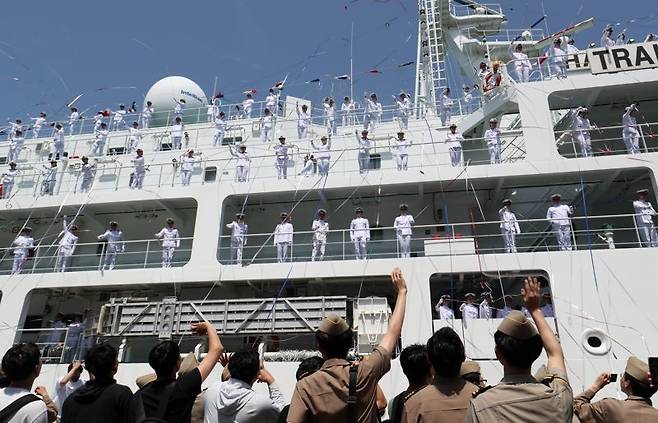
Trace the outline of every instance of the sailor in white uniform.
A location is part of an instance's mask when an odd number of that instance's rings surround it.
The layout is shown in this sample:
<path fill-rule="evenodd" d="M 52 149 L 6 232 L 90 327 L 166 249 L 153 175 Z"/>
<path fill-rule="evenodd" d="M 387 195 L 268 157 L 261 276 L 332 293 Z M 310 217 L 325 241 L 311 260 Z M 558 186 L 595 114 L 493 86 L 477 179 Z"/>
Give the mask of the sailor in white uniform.
<path fill-rule="evenodd" d="M 350 97 L 346 96 L 343 100 L 341 107 L 342 122 L 342 126 L 355 125 L 354 113 L 355 115 L 355 104 L 351 101 Z"/>
<path fill-rule="evenodd" d="M 246 182 L 248 179 L 250 164 L 251 160 L 246 150 L 246 145 L 243 144 L 238 147 L 238 152 L 234 151 L 233 146 L 229 144 L 229 150 L 231 155 L 237 159 L 236 164 L 236 178 L 237 182 Z"/>
<path fill-rule="evenodd" d="M 448 148 L 452 167 L 456 167 L 462 165 L 463 161 L 463 151 L 461 142 L 465 140 L 462 134 L 456 131 L 457 125 L 453 123 L 450 126 L 450 131 L 447 133 L 445 142 Z"/>
<path fill-rule="evenodd" d="M 517 44 L 515 48 L 512 42 L 509 47 L 509 52 L 511 56 L 514 61 L 515 70 L 517 82 L 522 83 L 529 82 L 530 74 L 532 70 L 532 65 L 529 59 L 527 54 L 523 53 L 523 48 L 522 44 Z"/>
<path fill-rule="evenodd" d="M 616 42 L 612 39 L 613 29 L 609 24 L 604 30 L 601 37 L 600 43 L 600 47 L 605 48 L 614 47 Z"/>
<path fill-rule="evenodd" d="M 504 295 L 504 305 L 502 309 L 497 309 L 496 312 L 496 317 L 500 319 L 504 319 L 506 317 L 512 312 L 513 308 L 511 307 L 512 303 L 512 296 L 508 295 Z"/>
<path fill-rule="evenodd" d="M 408 208 L 407 204 L 401 204 L 400 209 L 401 215 L 395 218 L 393 226 L 396 233 L 398 245 L 399 257 L 402 258 L 410 258 L 411 244 L 412 229 L 415 223 L 412 215 L 407 214 Z"/>
<path fill-rule="evenodd" d="M 400 130 L 407 130 L 408 128 L 409 117 L 411 114 L 411 104 L 409 98 L 406 93 L 402 92 L 398 97 L 393 96 L 395 100 L 397 105 L 398 119 Z"/>
<path fill-rule="evenodd" d="M 144 130 L 149 128 L 150 120 L 154 112 L 154 109 L 151 101 L 147 101 L 145 106 L 143 108 L 141 114 L 141 126 Z"/>
<path fill-rule="evenodd" d="M 273 123 L 273 117 L 270 109 L 266 108 L 263 111 L 263 115 L 260 120 L 261 128 L 261 132 L 260 137 L 262 142 L 266 142 L 268 143 L 272 141 Z"/>
<path fill-rule="evenodd" d="M 622 118 L 623 130 L 622 134 L 624 143 L 629 154 L 637 154 L 640 152 L 639 147 L 639 134 L 636 116 L 635 116 L 638 109 L 636 104 L 632 104 L 625 108 L 625 112 Z"/>
<path fill-rule="evenodd" d="M 441 124 L 443 126 L 450 124 L 453 101 L 451 97 L 451 93 L 450 88 L 446 87 L 443 92 L 439 101 L 439 108 Z"/>
<path fill-rule="evenodd" d="M 294 231 L 293 226 L 287 213 L 284 212 L 280 214 L 281 223 L 276 226 L 274 233 L 274 245 L 277 251 L 277 262 L 282 263 L 288 261 L 289 254 L 293 241 L 293 233 Z"/>
<path fill-rule="evenodd" d="M 558 79 L 563 79 L 567 77 L 566 68 L 567 63 L 566 62 L 567 58 L 566 53 L 561 47 L 562 42 L 560 38 L 556 38 L 554 41 L 553 46 L 548 49 L 548 55 L 550 62 L 551 70 L 553 74 L 557 76 Z"/>
<path fill-rule="evenodd" d="M 88 157 L 84 156 L 81 159 L 82 163 L 80 169 L 80 176 L 82 180 L 80 187 L 80 192 L 88 192 L 91 188 L 94 179 L 94 175 L 96 170 L 97 164 L 90 164 Z"/>
<path fill-rule="evenodd" d="M 104 155 L 106 142 L 109 134 L 109 130 L 107 128 L 107 123 L 101 122 L 99 129 L 95 133 L 95 138 L 92 144 L 92 147 L 90 153 L 91 156 L 100 156 Z"/>
<path fill-rule="evenodd" d="M 314 262 L 318 257 L 321 262 L 324 258 L 329 228 L 329 224 L 326 220 L 326 211 L 323 209 L 319 209 L 317 213 L 317 218 L 312 222 L 313 238 L 313 246 L 311 258 Z"/>
<path fill-rule="evenodd" d="M 370 163 L 370 149 L 373 143 L 368 137 L 368 130 L 361 130 L 361 135 L 359 136 L 358 130 L 355 130 L 355 134 L 359 150 L 358 151 L 358 155 L 359 173 L 362 174 L 366 173 L 369 169 Z"/>
<path fill-rule="evenodd" d="M 271 111 L 273 114 L 276 110 L 277 102 L 277 96 L 276 96 L 273 88 L 270 88 L 268 94 L 265 99 L 265 107 Z"/>
<path fill-rule="evenodd" d="M 308 105 L 304 104 L 300 107 L 297 102 L 296 109 L 298 118 L 297 121 L 297 131 L 299 139 L 306 139 L 308 134 L 308 129 L 311 124 L 311 118 L 308 112 Z"/>
<path fill-rule="evenodd" d="M 490 127 L 485 131 L 484 138 L 487 144 L 490 160 L 490 164 L 497 164 L 501 163 L 501 132 L 498 126 L 498 122 L 496 118 L 489 120 Z"/>
<path fill-rule="evenodd" d="M 279 144 L 274 147 L 275 153 L 275 165 L 277 172 L 278 179 L 287 179 L 287 172 L 289 159 L 289 155 L 288 153 L 289 147 L 286 143 L 286 139 L 283 135 L 278 138 Z"/>
<path fill-rule="evenodd" d="M 218 106 L 213 102 L 209 102 L 207 106 L 207 122 L 210 123 L 214 123 L 215 120 L 217 116 L 218 110 Z"/>
<path fill-rule="evenodd" d="M 116 263 L 117 255 L 125 251 L 125 243 L 123 239 L 123 233 L 118 228 L 118 223 L 112 220 L 109 224 L 109 228 L 102 234 L 97 237 L 98 240 L 106 242 L 102 264 L 102 271 L 106 270 L 113 270 Z"/>
<path fill-rule="evenodd" d="M 170 128 L 170 135 L 173 149 L 182 149 L 182 139 L 184 135 L 185 131 L 184 125 L 181 117 L 177 116 L 174 123 Z"/>
<path fill-rule="evenodd" d="M 64 228 L 60 234 L 61 238 L 59 242 L 57 253 L 57 257 L 55 265 L 55 272 L 65 272 L 71 258 L 75 251 L 79 238 L 77 225 L 73 224 L 69 226 L 67 216 L 64 216 L 62 223 Z"/>
<path fill-rule="evenodd" d="M 473 105 L 474 101 L 473 96 L 468 85 L 464 85 L 463 88 L 463 92 L 462 101 L 463 107 L 462 112 L 465 114 L 470 114 L 473 110 Z"/>
<path fill-rule="evenodd" d="M 174 113 L 176 117 L 181 119 L 182 122 L 184 112 L 184 108 L 186 104 L 186 100 L 182 99 L 177 100 L 174 98 L 175 105 L 174 108 Z"/>
<path fill-rule="evenodd" d="M 487 292 L 488 293 L 482 293 L 481 298 L 481 302 L 479 305 L 479 319 L 489 319 L 493 318 L 493 309 L 491 306 L 492 299 L 491 294 Z"/>
<path fill-rule="evenodd" d="M 73 135 L 75 127 L 75 126 L 81 118 L 81 116 L 77 108 L 73 107 L 72 106 L 70 110 L 71 112 L 69 116 L 69 135 Z"/>
<path fill-rule="evenodd" d="M 394 140 L 393 149 L 395 153 L 397 169 L 399 171 L 404 171 L 408 170 L 408 150 L 412 143 L 405 138 L 405 133 L 401 131 L 397 133 L 398 138 Z"/>
<path fill-rule="evenodd" d="M 136 149 L 136 157 L 132 161 L 134 169 L 133 171 L 131 188 L 136 189 L 142 189 L 145 175 L 146 171 L 145 163 L 145 159 L 143 155 L 143 149 Z"/>
<path fill-rule="evenodd" d="M 465 302 L 460 305 L 459 309 L 461 313 L 463 320 L 472 319 L 478 319 L 479 315 L 479 307 L 475 304 L 475 300 L 476 296 L 474 293 L 470 293 L 465 294 Z"/>
<path fill-rule="evenodd" d="M 125 109 L 125 105 L 120 103 L 119 108 L 119 109 L 114 112 L 113 120 L 112 125 L 112 130 L 115 131 L 126 128 L 126 124 L 124 119 L 127 113 Z"/>
<path fill-rule="evenodd" d="M 225 226 L 231 230 L 230 247 L 230 252 L 231 264 L 242 264 L 243 249 L 247 242 L 248 225 L 245 222 L 245 215 L 242 213 L 237 213 L 234 220 Z"/>
<path fill-rule="evenodd" d="M 59 160 L 63 155 L 65 146 L 64 139 L 64 130 L 61 124 L 57 123 L 55 126 L 53 136 L 53 149 L 51 153 L 50 157 L 56 159 L 54 160 Z"/>
<path fill-rule="evenodd" d="M 648 200 L 649 193 L 648 189 L 642 189 L 637 191 L 638 199 L 632 202 L 635 214 L 635 219 L 637 228 L 640 235 L 641 242 L 643 247 L 658 247 L 658 234 L 654 225 L 653 218 L 656 214 L 656 212 L 652 205 Z"/>
<path fill-rule="evenodd" d="M 547 292 L 542 293 L 542 297 L 544 301 L 544 305 L 540 306 L 545 318 L 546 317 L 549 318 L 553 318 L 554 316 L 554 307 L 553 307 L 551 294 Z"/>
<path fill-rule="evenodd" d="M 516 253 L 517 249 L 515 240 L 517 234 L 521 234 L 520 229 L 515 213 L 511 211 L 512 200 L 506 198 L 503 202 L 503 207 L 498 211 L 499 215 L 500 227 L 505 246 L 505 251 L 508 253 Z"/>
<path fill-rule="evenodd" d="M 176 248 L 180 248 L 180 237 L 179 232 L 175 226 L 174 220 L 171 218 L 166 218 L 166 226 L 162 228 L 160 232 L 153 235 L 158 239 L 162 239 L 162 268 L 170 268 Z"/>
<path fill-rule="evenodd" d="M 329 171 L 330 167 L 331 151 L 331 137 L 322 136 L 320 140 L 321 141 L 321 145 L 316 145 L 312 139 L 311 144 L 315 151 L 314 155 L 317 160 L 318 168 L 318 172 L 320 176 L 328 176 Z"/>
<path fill-rule="evenodd" d="M 34 240 L 32 236 L 32 228 L 25 226 L 21 231 L 18 237 L 13 241 L 12 246 L 15 247 L 13 251 L 14 257 L 11 274 L 20 274 L 25 264 L 29 257 L 31 251 L 34 247 Z"/>
<path fill-rule="evenodd" d="M 570 37 L 567 43 L 566 51 L 568 55 L 572 55 L 577 54 L 581 51 L 575 46 L 575 41 L 573 37 Z"/>
<path fill-rule="evenodd" d="M 327 129 L 327 136 L 336 135 L 337 131 L 335 119 L 335 103 L 334 99 L 330 97 L 326 97 L 323 102 L 324 115 L 325 121 L 325 126 Z"/>
<path fill-rule="evenodd" d="M 454 320 L 455 317 L 453 309 L 450 306 L 451 296 L 447 294 L 442 295 L 438 303 L 436 304 L 435 309 L 437 311 L 440 320 Z"/>
<path fill-rule="evenodd" d="M 53 195 L 55 190 L 56 183 L 57 169 L 57 161 L 51 160 L 48 167 L 44 165 L 41 174 L 42 181 L 41 182 L 41 186 L 40 195 Z"/>
<path fill-rule="evenodd" d="M 194 156 L 194 150 L 189 150 L 186 154 L 181 157 L 181 182 L 183 186 L 189 186 L 190 184 L 191 178 L 196 160 Z"/>
<path fill-rule="evenodd" d="M 369 131 L 370 133 L 374 133 L 375 127 L 378 121 L 378 117 L 382 112 L 382 107 L 377 98 L 377 95 L 373 93 L 370 97 L 366 97 L 366 101 L 364 121 L 364 129 Z"/>
<path fill-rule="evenodd" d="M 95 114 L 93 118 L 94 126 L 93 130 L 95 134 L 100 128 L 104 118 L 105 117 L 103 112 L 101 111 L 100 111 Z"/>
<path fill-rule="evenodd" d="M 223 111 L 219 113 L 214 121 L 214 129 L 213 142 L 213 146 L 222 146 L 223 142 L 227 128 L 227 123 L 225 118 L 225 114 Z"/>
<path fill-rule="evenodd" d="M 17 162 L 19 158 L 21 150 L 23 149 L 24 143 L 24 139 L 22 130 L 16 130 L 12 138 L 9 142 L 9 149 L 7 159 L 10 162 Z"/>
<path fill-rule="evenodd" d="M 350 238 L 354 246 L 355 258 L 358 260 L 367 258 L 367 245 L 370 240 L 369 220 L 363 217 L 364 212 L 360 206 L 355 209 L 356 218 L 351 221 L 350 228 Z"/>
<path fill-rule="evenodd" d="M 561 251 L 572 251 L 571 228 L 570 216 L 573 212 L 572 206 L 561 204 L 561 196 L 558 194 L 553 194 L 551 198 L 554 204 L 548 208 L 546 217 L 552 225 L 559 247 Z"/>
<path fill-rule="evenodd" d="M 24 130 L 21 119 L 17 119 L 13 122 L 12 122 L 8 120 L 9 125 L 8 135 L 7 140 L 10 141 L 15 137 L 16 131 L 21 131 L 21 134 Z"/>
<path fill-rule="evenodd" d="M 597 127 L 591 123 L 589 118 L 588 109 L 584 107 L 580 107 L 575 110 L 575 113 L 573 119 L 573 135 L 580 145 L 581 155 L 584 157 L 592 157 L 592 152 L 591 137 L 590 130 Z"/>
<path fill-rule="evenodd" d="M 33 138 L 35 139 L 39 137 L 39 135 L 40 131 L 43 126 L 47 125 L 47 116 L 45 112 L 40 112 L 39 117 L 30 119 L 35 121 L 34 122 L 32 126 Z"/>
<path fill-rule="evenodd" d="M 11 192 L 12 192 L 16 177 L 18 173 L 17 166 L 15 162 L 11 161 L 9 164 L 9 169 L 4 172 L 0 175 L 0 182 L 2 186 L 2 192 L 0 198 L 7 199 L 11 197 Z"/>
<path fill-rule="evenodd" d="M 247 119 L 251 119 L 251 117 L 254 101 L 251 93 L 246 93 L 246 97 L 244 101 L 243 99 L 242 105 L 243 111 L 243 117 Z"/>

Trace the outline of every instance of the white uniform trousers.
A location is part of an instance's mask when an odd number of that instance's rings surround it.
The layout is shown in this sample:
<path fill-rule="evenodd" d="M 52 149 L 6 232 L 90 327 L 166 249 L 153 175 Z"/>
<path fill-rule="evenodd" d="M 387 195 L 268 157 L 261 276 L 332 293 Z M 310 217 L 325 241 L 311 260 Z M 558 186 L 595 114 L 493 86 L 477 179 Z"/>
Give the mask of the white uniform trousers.
<path fill-rule="evenodd" d="M 317 161 L 318 168 L 318 172 L 320 176 L 324 176 L 328 175 L 330 166 L 330 159 L 328 158 L 319 158 Z"/>
<path fill-rule="evenodd" d="M 57 161 L 63 155 L 64 151 L 64 144 L 62 143 L 54 143 L 53 146 L 53 156 Z"/>
<path fill-rule="evenodd" d="M 555 234 L 559 247 L 561 251 L 572 251 L 571 229 L 571 225 L 557 225 L 553 224 L 553 230 Z"/>
<path fill-rule="evenodd" d="M 241 264 L 242 262 L 243 251 L 244 241 L 242 237 L 232 237 L 230 243 L 230 255 L 232 264 Z"/>
<path fill-rule="evenodd" d="M 638 230 L 643 247 L 658 247 L 658 234 L 655 227 L 654 227 L 653 223 L 638 223 Z"/>
<path fill-rule="evenodd" d="M 19 252 L 21 253 L 14 253 L 14 258 L 12 268 L 12 274 L 20 274 L 27 260 L 27 253 L 23 252 Z"/>
<path fill-rule="evenodd" d="M 515 245 L 516 232 L 512 230 L 501 228 L 501 233 L 504 241 L 505 247 L 505 253 L 517 253 L 516 243 Z"/>
<path fill-rule="evenodd" d="M 407 130 L 408 128 L 409 116 L 405 114 L 401 114 L 398 119 L 399 119 L 399 126 L 401 130 Z"/>
<path fill-rule="evenodd" d="M 306 139 L 307 137 L 308 132 L 308 128 L 305 126 L 299 126 L 297 127 L 298 137 L 300 139 Z"/>
<path fill-rule="evenodd" d="M 93 183 L 93 178 L 89 177 L 87 178 L 83 177 L 82 180 L 80 188 L 80 192 L 87 192 L 91 189 L 92 181 Z"/>
<path fill-rule="evenodd" d="M 364 119 L 364 129 L 370 132 L 370 133 L 374 133 L 377 120 L 377 118 L 374 113 L 366 113 Z"/>
<path fill-rule="evenodd" d="M 515 65 L 515 70 L 517 82 L 524 83 L 529 81 L 530 73 L 530 68 L 529 68 L 525 66 L 521 66 L 517 65 L 516 67 Z"/>
<path fill-rule="evenodd" d="M 246 182 L 248 178 L 249 171 L 249 167 L 247 166 L 236 166 L 236 176 L 237 182 Z"/>
<path fill-rule="evenodd" d="M 581 152 L 581 156 L 584 157 L 591 157 L 592 155 L 592 151 L 591 138 L 587 136 L 580 134 L 582 135 L 577 135 L 576 138 L 579 144 Z"/>
<path fill-rule="evenodd" d="M 142 129 L 147 129 L 149 128 L 150 118 L 146 116 L 142 116 L 141 119 L 141 125 Z"/>
<path fill-rule="evenodd" d="M 462 163 L 462 156 L 463 151 L 461 147 L 450 147 L 449 149 L 449 153 L 451 161 L 451 165 L 454 167 L 460 166 Z"/>
<path fill-rule="evenodd" d="M 367 239 L 363 237 L 358 237 L 353 240 L 353 241 L 355 256 L 356 259 L 358 260 L 367 258 Z"/>
<path fill-rule="evenodd" d="M 330 118 L 332 119 L 327 119 L 326 124 L 327 131 L 327 135 L 331 136 L 332 135 L 336 135 L 337 131 L 336 123 L 334 118 Z"/>
<path fill-rule="evenodd" d="M 94 142 L 92 145 L 92 150 L 91 148 L 90 155 L 93 156 L 99 156 L 104 155 L 105 146 L 105 142 Z"/>
<path fill-rule="evenodd" d="M 488 149 L 490 158 L 490 163 L 492 164 L 496 164 L 501 163 L 501 148 L 499 144 L 497 143 L 490 143 L 487 145 Z"/>
<path fill-rule="evenodd" d="M 271 142 L 272 138 L 272 127 L 270 126 L 263 126 L 261 129 L 261 133 L 260 137 L 262 142 Z"/>
<path fill-rule="evenodd" d="M 72 255 L 71 247 L 65 246 L 60 246 L 57 252 L 57 256 L 55 266 L 55 272 L 65 272 L 69 262 Z"/>
<path fill-rule="evenodd" d="M 9 148 L 9 150 L 7 158 L 7 163 L 12 162 L 17 162 L 21 149 L 21 147 L 17 146 L 13 146 Z"/>
<path fill-rule="evenodd" d="M 175 149 L 182 149 L 182 137 L 180 136 L 172 136 L 172 148 Z"/>
<path fill-rule="evenodd" d="M 362 174 L 368 171 L 369 170 L 370 156 L 369 154 L 365 152 L 359 151 L 358 156 L 359 169 L 359 173 Z"/>
<path fill-rule="evenodd" d="M 404 235 L 398 234 L 397 236 L 399 251 L 399 258 L 410 258 L 411 240 L 411 235 Z"/>
<path fill-rule="evenodd" d="M 247 119 L 251 119 L 252 110 L 252 106 L 247 106 L 245 107 L 244 108 L 244 117 Z"/>
<path fill-rule="evenodd" d="M 181 181 L 183 186 L 187 186 L 190 185 L 191 178 L 192 174 L 192 171 L 190 170 L 182 170 L 181 173 Z"/>
<path fill-rule="evenodd" d="M 220 146 L 222 145 L 225 134 L 225 132 L 223 131 L 215 131 L 213 138 L 213 146 Z"/>
<path fill-rule="evenodd" d="M 563 79 L 567 78 L 566 67 L 566 63 L 562 62 L 558 63 L 552 63 L 551 66 L 551 70 L 553 74 L 557 76 L 558 79 Z"/>
<path fill-rule="evenodd" d="M 451 117 L 451 109 L 447 107 L 445 108 L 441 108 L 440 111 L 440 118 L 442 126 L 445 126 L 450 123 Z"/>
<path fill-rule="evenodd" d="M 277 250 L 277 262 L 280 263 L 287 262 L 291 245 L 291 243 L 289 242 L 281 242 L 276 244 Z"/>
<path fill-rule="evenodd" d="M 319 254 L 319 259 L 321 262 L 324 258 L 325 251 L 326 245 L 326 240 L 314 240 L 313 242 L 312 257 L 312 261 L 315 261 Z"/>
<path fill-rule="evenodd" d="M 133 177 L 131 188 L 142 189 L 145 175 L 145 172 L 134 172 Z"/>
<path fill-rule="evenodd" d="M 10 196 L 13 189 L 14 183 L 13 181 L 11 182 L 3 182 L 2 187 L 2 195 L 0 198 L 8 199 Z"/>
<path fill-rule="evenodd" d="M 39 137 L 39 133 L 41 129 L 41 125 L 36 125 L 32 128 L 33 134 L 33 139 L 35 139 Z"/>
<path fill-rule="evenodd" d="M 40 194 L 42 195 L 42 196 L 47 194 L 49 195 L 53 195 L 54 193 L 55 186 L 56 182 L 55 180 L 44 180 L 46 181 L 42 181 Z"/>
<path fill-rule="evenodd" d="M 278 179 L 287 179 L 288 159 L 286 158 L 277 158 L 275 164 L 277 171 Z"/>
<path fill-rule="evenodd" d="M 102 266 L 102 270 L 108 269 L 109 270 L 113 270 L 115 266 L 117 257 L 120 251 L 118 246 L 112 246 L 106 243 L 106 250 L 103 259 Z"/>
<path fill-rule="evenodd" d="M 408 155 L 406 154 L 399 154 L 396 156 L 397 170 L 401 171 L 404 170 L 406 171 L 408 168 Z"/>
<path fill-rule="evenodd" d="M 640 152 L 639 147 L 639 134 L 637 130 L 624 130 L 622 134 L 624 143 L 629 154 L 637 154 Z"/>
<path fill-rule="evenodd" d="M 162 250 L 162 268 L 170 268 L 171 266 L 172 259 L 173 259 L 176 248 L 174 247 L 164 247 L 163 245 Z"/>

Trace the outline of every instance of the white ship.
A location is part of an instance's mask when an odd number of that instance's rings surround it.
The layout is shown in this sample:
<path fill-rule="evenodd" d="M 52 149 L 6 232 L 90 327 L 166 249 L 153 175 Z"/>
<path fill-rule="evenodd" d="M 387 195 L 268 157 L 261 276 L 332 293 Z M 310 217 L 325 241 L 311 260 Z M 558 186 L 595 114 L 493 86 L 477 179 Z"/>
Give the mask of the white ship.
<path fill-rule="evenodd" d="M 551 35 L 535 28 L 507 29 L 501 7 L 462 0 L 419 0 L 417 74 L 406 136 L 409 141 L 407 169 L 397 170 L 395 137 L 405 123 L 396 105 L 386 104 L 379 114 L 368 116 L 359 108 L 347 115 L 336 112 L 337 131 L 331 138 L 329 177 L 319 176 L 314 162 L 303 172 L 305 155 L 317 154 L 310 142 L 328 134 L 321 105 L 277 91 L 271 140 L 263 142 L 261 115 L 265 102 L 255 101 L 251 118 L 245 118 L 242 105 L 221 104 L 228 127 L 220 146 L 214 144 L 215 125 L 207 120 L 208 96 L 191 80 L 173 76 L 157 82 L 145 97 L 156 109 L 139 142 L 147 170 L 141 189 L 129 188 L 135 177 L 129 132 L 121 126 L 111 131 L 101 155 L 89 159 L 97 164 L 89 192 L 81 192 L 81 156 L 88 155 L 96 138 L 93 118 L 77 120 L 71 134 L 64 116 L 65 150 L 57 162 L 55 183 L 49 185 L 42 170 L 54 148 L 49 126 L 36 138 L 27 130 L 12 189 L 0 202 L 0 323 L 0 352 L 19 341 L 37 342 L 46 362 L 37 384 L 51 387 L 72 358 L 80 358 L 93 342 L 110 342 L 120 348 L 119 382 L 135 388 L 135 378 L 149 372 L 147 352 L 160 339 L 180 340 L 181 350 L 203 355 L 204 347 L 190 331 L 190 323 L 206 318 L 216 326 L 228 351 L 263 344 L 265 361 L 287 396 L 291 396 L 297 362 L 314 349 L 314 330 L 329 311 L 345 316 L 356 330 L 356 353 L 367 355 L 385 330 L 395 295 L 387 275 L 399 265 L 409 284 L 408 306 L 400 347 L 423 342 L 438 328 L 449 324 L 463 337 L 468 357 L 480 363 L 485 378 L 493 383 L 503 376 L 494 354 L 493 335 L 500 318 L 461 319 L 459 308 L 466 293 L 491 293 L 494 308 L 521 307 L 519 293 L 523 276 L 538 276 L 555 312 L 551 321 L 565 351 L 574 392 L 587 387 L 601 371 L 621 372 L 628 356 L 658 356 L 658 323 L 653 276 L 658 272 L 658 251 L 642 241 L 633 205 L 638 189 L 649 188 L 649 199 L 655 199 L 658 158 L 654 134 L 658 129 L 658 43 L 652 41 L 585 50 L 566 56 L 566 78 L 559 77 L 544 53 L 557 37 L 565 40 L 592 25 L 592 19 Z M 575 210 L 569 222 L 571 250 L 561 251 L 545 214 L 555 192 Z M 473 88 L 474 99 L 466 103 L 454 84 L 449 118 L 443 114 L 442 89 L 449 85 L 446 62 L 448 54 Z M 415 220 L 409 258 L 401 258 L 393 224 L 400 203 L 406 203 Z M 290 214 L 295 236 L 288 260 L 278 263 L 272 235 L 282 211 Z M 516 238 L 516 252 L 507 252 L 501 235 L 499 211 L 505 198 L 511 198 L 521 232 Z M 79 242 L 65 272 L 55 271 L 63 219 L 79 227 Z M 356 260 L 349 225 L 358 206 L 371 224 L 366 259 Z M 108 245 L 97 240 L 113 220 L 124 234 L 125 250 L 118 252 L 115 269 L 102 268 Z M 585 106 L 597 128 L 591 129 L 592 155 L 584 158 L 573 126 L 574 110 Z M 623 140 L 622 116 L 630 103 L 638 103 L 639 153 L 629 155 Z M 330 226 L 324 259 L 312 261 L 313 233 L 310 226 L 319 208 L 325 209 Z M 181 239 L 170 266 L 162 266 L 162 241 L 155 238 L 167 218 L 173 218 Z M 248 230 L 239 264 L 231 259 L 231 223 L 236 213 L 245 213 Z M 374 120 L 367 171 L 359 172 L 357 133 L 371 116 Z M 492 163 L 484 133 L 493 117 L 500 123 L 502 145 L 500 163 Z M 16 238 L 27 225 L 32 228 L 34 247 L 12 275 Z M 483 95 L 478 63 L 502 62 L 500 83 Z M 452 167 L 447 144 L 448 120 L 463 134 L 463 162 Z M 508 46 L 521 43 L 531 65 L 528 82 L 519 82 Z M 396 360 L 381 384 L 389 399 L 407 386 Z M 244 144 L 251 159 L 246 182 L 238 181 L 231 146 Z M 172 135 L 175 101 L 186 100 L 181 115 L 185 125 L 181 149 L 174 149 Z M 286 180 L 277 177 L 274 147 L 284 135 L 289 149 Z M 296 104 L 306 104 L 313 115 L 307 139 L 298 138 Z M 435 307 L 443 294 L 451 295 L 455 319 L 440 320 Z M 190 148 L 194 152 L 190 185 L 182 185 L 181 159 Z M 605 395 L 620 395 L 615 384 L 606 387 Z M 8 156 L 9 143 L 2 142 L 0 156 Z M 129 114 L 124 119 L 129 125 L 141 117 Z M 112 116 L 103 119 L 112 127 Z"/>

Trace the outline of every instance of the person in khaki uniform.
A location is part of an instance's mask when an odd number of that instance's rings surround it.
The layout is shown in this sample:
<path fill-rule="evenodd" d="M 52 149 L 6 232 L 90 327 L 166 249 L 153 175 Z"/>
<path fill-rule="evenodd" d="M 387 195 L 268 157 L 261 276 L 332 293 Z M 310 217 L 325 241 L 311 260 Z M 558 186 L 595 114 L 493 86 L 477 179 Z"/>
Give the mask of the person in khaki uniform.
<path fill-rule="evenodd" d="M 360 423 L 374 423 L 378 422 L 376 399 L 377 382 L 390 368 L 391 354 L 400 336 L 405 313 L 407 288 L 405 280 L 399 268 L 394 268 L 390 276 L 397 293 L 397 298 L 394 310 L 389 322 L 388 330 L 379 344 L 368 357 L 358 365 L 356 375 L 356 400 L 353 407 L 348 408 L 350 371 L 351 365 L 346 359 L 348 351 L 353 346 L 353 333 L 346 321 L 334 314 L 328 315 L 321 323 L 316 333 L 318 347 L 325 361 L 320 370 L 298 381 L 294 390 L 287 419 L 287 423 L 325 423 L 348 422 L 349 411 L 353 410 L 355 414 L 354 421 Z"/>
<path fill-rule="evenodd" d="M 442 423 L 463 422 L 471 399 L 478 387 L 460 377 L 461 366 L 465 359 L 465 347 L 457 334 L 451 327 L 442 327 L 427 341 L 427 349 L 430 361 L 434 370 L 434 379 L 432 383 L 407 400 L 404 406 L 402 422 L 415 423 L 423 422 Z"/>
<path fill-rule="evenodd" d="M 658 422 L 658 410 L 652 407 L 651 397 L 656 393 L 658 387 L 651 387 L 648 376 L 649 368 L 648 364 L 636 357 L 630 357 L 627 362 L 625 371 L 620 380 L 621 391 L 628 395 L 624 401 L 613 398 L 606 398 L 593 403 L 591 401 L 598 391 L 611 382 L 611 373 L 601 373 L 591 387 L 576 397 L 574 401 L 574 412 L 580 419 L 581 423 L 598 422 L 615 423 L 619 422 L 630 423 Z"/>
<path fill-rule="evenodd" d="M 541 297 L 539 284 L 535 278 L 527 278 L 520 294 L 534 322 L 534 326 L 520 311 L 513 311 L 502 321 L 494 335 L 496 356 L 504 368 L 504 376 L 498 385 L 482 389 L 473 397 L 466 416 L 466 423 L 540 422 L 544 423 L 553 422 L 560 423 L 573 421 L 573 394 L 567 378 L 563 351 L 552 329 L 547 322 L 540 307 Z M 548 358 L 543 379 L 539 381 L 531 375 L 531 366 L 541 353 L 543 347 Z"/>

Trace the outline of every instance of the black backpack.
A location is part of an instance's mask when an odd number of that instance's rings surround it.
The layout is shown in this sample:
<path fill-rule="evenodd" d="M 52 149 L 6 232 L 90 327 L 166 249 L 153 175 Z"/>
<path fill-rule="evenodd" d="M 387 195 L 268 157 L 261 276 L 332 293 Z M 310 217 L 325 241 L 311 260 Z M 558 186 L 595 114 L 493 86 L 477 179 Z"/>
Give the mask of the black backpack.
<path fill-rule="evenodd" d="M 149 386 L 152 382 L 146 385 L 135 394 L 137 403 L 136 409 L 138 414 L 135 421 L 137 423 L 168 423 L 165 417 L 170 397 L 176 384 L 175 380 L 165 386 L 160 396 L 160 400 L 156 414 L 147 418 L 141 394 L 141 391 Z"/>
<path fill-rule="evenodd" d="M 42 400 L 34 394 L 29 394 L 21 397 L 17 399 L 0 411 L 0 423 L 6 423 L 21 409 L 25 406 L 33 402 Z"/>

